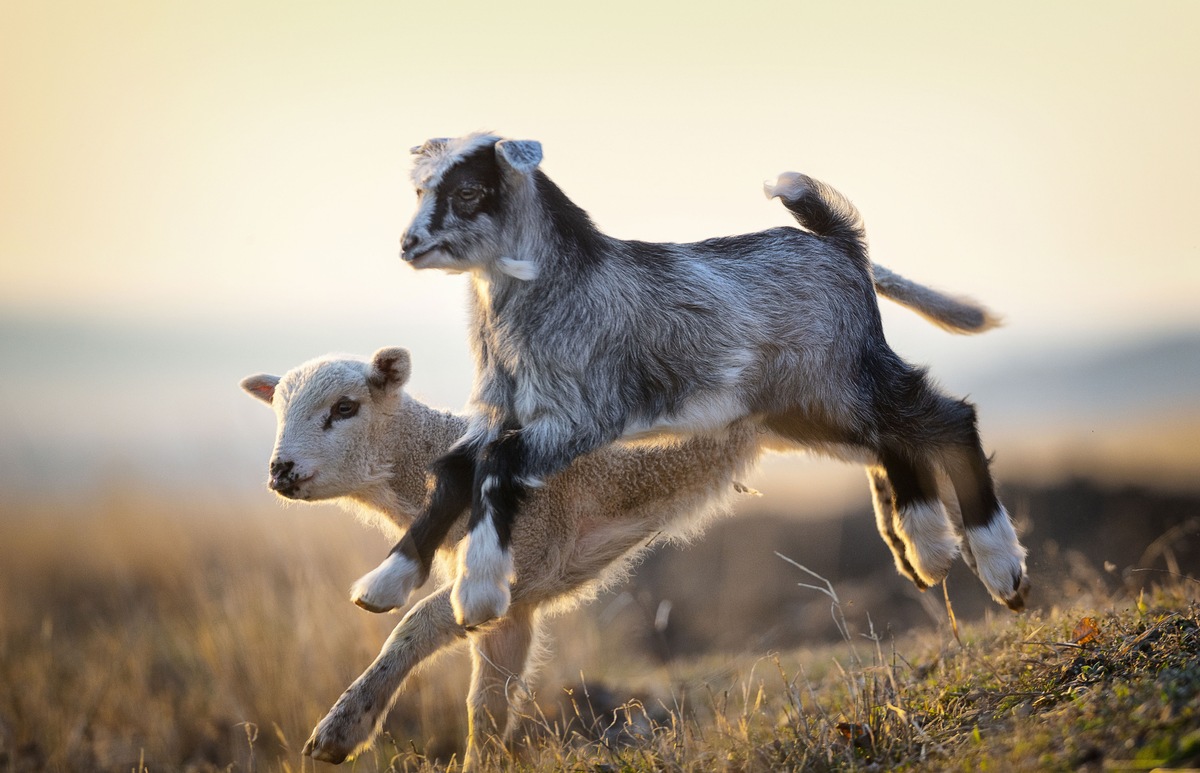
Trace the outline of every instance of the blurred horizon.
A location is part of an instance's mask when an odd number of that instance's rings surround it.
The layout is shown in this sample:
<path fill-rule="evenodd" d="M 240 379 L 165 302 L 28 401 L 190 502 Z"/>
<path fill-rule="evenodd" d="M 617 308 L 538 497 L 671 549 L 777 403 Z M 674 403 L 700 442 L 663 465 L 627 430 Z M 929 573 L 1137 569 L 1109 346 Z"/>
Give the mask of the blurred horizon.
<path fill-rule="evenodd" d="M 311 324 L 263 352 L 231 325 L 156 325 L 0 313 L 0 376 L 5 432 L 0 437 L 0 487 L 7 501 L 82 497 L 128 488 L 222 497 L 232 502 L 272 500 L 263 480 L 275 432 L 275 414 L 238 388 L 240 378 L 260 371 L 280 374 L 310 358 L 333 352 L 368 357 L 376 348 L 397 343 L 413 350 L 414 372 L 407 391 L 432 406 L 461 411 L 470 387 L 471 363 L 459 338 L 441 328 L 408 338 L 380 333 L 385 326 Z M 1187 491 L 1200 491 L 1200 453 L 1189 440 L 1200 428 L 1200 330 L 1147 331 L 1107 343 L 1087 340 L 1016 352 L 997 362 L 979 362 L 974 357 L 930 362 L 932 375 L 950 392 L 968 397 L 978 405 L 985 448 L 994 453 L 1000 481 L 1034 483 L 1074 477 Z M 868 501 L 859 467 L 800 452 L 768 455 L 750 483 L 764 491 L 759 510 L 817 517 Z M 54 406 L 56 421 L 47 423 L 44 411 L 26 409 L 39 403 Z M 978 344 L 982 339 L 948 339 L 947 346 Z"/>

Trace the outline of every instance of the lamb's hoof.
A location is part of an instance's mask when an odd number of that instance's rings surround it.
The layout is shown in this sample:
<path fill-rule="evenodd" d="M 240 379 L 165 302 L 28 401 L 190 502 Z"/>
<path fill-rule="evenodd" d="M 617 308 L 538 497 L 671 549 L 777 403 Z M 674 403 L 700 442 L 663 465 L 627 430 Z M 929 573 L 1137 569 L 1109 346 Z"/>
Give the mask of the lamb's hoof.
<path fill-rule="evenodd" d="M 383 613 L 404 605 L 415 590 L 422 585 L 426 577 L 419 564 L 401 553 L 391 553 L 378 567 L 355 582 L 351 590 L 351 600 L 357 605 L 365 610 L 377 613 Z"/>
<path fill-rule="evenodd" d="M 359 607 L 369 612 L 377 614 L 382 614 L 392 611 L 396 608 L 392 606 L 377 606 L 373 604 L 365 597 L 352 592 L 352 602 Z"/>
<path fill-rule="evenodd" d="M 348 754 L 340 750 L 337 751 L 315 747 L 315 738 L 310 738 L 305 745 L 303 750 L 303 754 L 316 760 L 336 765 L 340 764 L 346 760 Z"/>
<path fill-rule="evenodd" d="M 333 764 L 339 764 L 352 757 L 356 751 L 368 745 L 370 741 L 374 724 L 374 716 L 369 712 L 359 712 L 357 722 L 346 715 L 350 712 L 340 711 L 340 701 L 317 726 L 303 748 L 303 754 L 317 760 Z"/>
<path fill-rule="evenodd" d="M 455 582 L 451 599 L 456 621 L 465 628 L 471 629 L 504 615 L 510 605 L 511 595 L 508 583 L 503 580 L 497 582 L 480 579 L 472 580 L 469 575 L 465 577 L 460 573 Z"/>

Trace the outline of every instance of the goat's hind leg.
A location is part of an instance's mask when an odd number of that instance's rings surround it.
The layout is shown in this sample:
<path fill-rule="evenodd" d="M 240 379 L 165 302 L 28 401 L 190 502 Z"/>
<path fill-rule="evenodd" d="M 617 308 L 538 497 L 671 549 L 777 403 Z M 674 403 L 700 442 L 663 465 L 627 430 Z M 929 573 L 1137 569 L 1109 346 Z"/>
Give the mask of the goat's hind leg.
<path fill-rule="evenodd" d="M 964 556 L 994 600 L 1016 611 L 1022 610 L 1030 587 L 1025 562 L 1026 552 L 1019 541 L 1009 515 L 995 494 L 994 485 L 974 425 L 974 411 L 970 425 L 970 439 L 951 448 L 943 454 L 944 465 L 959 503 L 964 534 Z"/>
<path fill-rule="evenodd" d="M 893 517 L 892 526 L 907 548 L 905 556 L 915 573 L 927 587 L 940 583 L 945 577 L 959 553 L 960 542 L 938 493 L 936 470 L 931 464 L 908 453 L 885 452 L 880 457 L 892 491 Z"/>
<path fill-rule="evenodd" d="M 410 611 L 396 627 L 373 663 L 341 696 L 315 729 L 304 747 L 303 753 L 318 760 L 338 764 L 368 746 L 381 725 L 401 685 L 410 672 L 423 661 L 465 635 L 465 631 L 455 623 L 450 603 L 450 587 L 446 586 L 424 599 Z"/>
<path fill-rule="evenodd" d="M 424 510 L 379 566 L 355 582 L 350 593 L 353 603 L 371 612 L 385 612 L 403 605 L 414 591 L 426 581 L 431 570 L 434 555 L 456 520 L 470 505 L 478 444 L 469 442 L 460 442 L 434 463 L 431 472 L 434 479 L 433 491 Z"/>
<path fill-rule="evenodd" d="M 883 468 L 879 467 L 868 467 L 867 471 L 876 518 L 876 524 L 881 536 L 893 554 L 896 569 L 903 576 L 908 578 L 920 590 L 926 590 L 929 586 L 916 572 L 908 556 L 910 549 L 896 527 L 895 494 Z"/>

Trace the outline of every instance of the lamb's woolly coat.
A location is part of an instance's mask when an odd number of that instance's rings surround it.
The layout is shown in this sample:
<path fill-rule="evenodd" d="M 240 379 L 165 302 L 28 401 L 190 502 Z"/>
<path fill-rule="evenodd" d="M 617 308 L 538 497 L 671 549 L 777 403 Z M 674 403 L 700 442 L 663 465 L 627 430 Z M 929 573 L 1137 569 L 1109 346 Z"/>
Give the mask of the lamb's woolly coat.
<path fill-rule="evenodd" d="M 737 424 L 724 433 L 659 445 L 615 446 L 579 458 L 571 467 L 549 478 L 527 501 L 530 517 L 522 519 L 512 534 L 515 575 L 511 608 L 505 618 L 472 632 L 455 622 L 450 603 L 450 585 L 445 584 L 411 610 L 395 630 L 375 663 L 350 687 L 316 729 L 305 750 L 320 759 L 337 763 L 370 741 L 407 674 L 423 659 L 470 635 L 475 673 L 468 703 L 471 727 L 467 759 L 473 766 L 487 750 L 494 720 L 503 732 L 513 687 L 521 686 L 536 639 L 538 614 L 570 608 L 629 570 L 632 559 L 657 540 L 692 535 L 725 506 L 735 479 L 758 458 L 760 432 L 749 424 Z M 424 471 L 466 431 L 466 418 L 430 408 L 403 392 L 409 374 L 408 353 L 401 349 L 382 349 L 369 362 L 343 357 L 320 357 L 279 377 L 258 376 L 245 379 L 243 388 L 275 407 L 279 429 L 271 463 L 271 487 L 291 500 L 336 500 L 396 537 L 408 526 L 428 494 Z M 461 519 L 440 554 L 444 563 L 453 557 L 454 545 L 466 531 Z M 358 603 L 371 608 L 370 598 L 357 597 Z"/>

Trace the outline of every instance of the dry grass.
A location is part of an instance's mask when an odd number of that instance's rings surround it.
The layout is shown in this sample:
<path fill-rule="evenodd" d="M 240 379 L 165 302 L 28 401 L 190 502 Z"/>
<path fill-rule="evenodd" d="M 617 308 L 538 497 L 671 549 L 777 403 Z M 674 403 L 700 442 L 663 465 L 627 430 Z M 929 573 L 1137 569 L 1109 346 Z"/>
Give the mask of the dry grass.
<path fill-rule="evenodd" d="M 1195 581 L 1175 579 L 1148 596 L 1096 594 L 1084 577 L 1077 597 L 1059 609 L 990 618 L 954 633 L 947 627 L 897 637 L 848 635 L 842 643 L 769 656 L 713 656 L 661 665 L 625 646 L 630 633 L 611 600 L 555 622 L 553 655 L 538 680 L 538 704 L 523 723 L 524 751 L 507 765 L 521 769 L 711 771 L 933 769 L 1131 769 L 1200 763 L 1200 614 Z M 383 542 L 329 509 L 280 510 L 266 499 L 255 509 L 224 502 L 166 503 L 125 494 L 77 508 L 26 508 L 0 516 L 0 770 L 331 770 L 298 754 L 309 731 L 345 686 L 372 659 L 396 618 L 369 616 L 346 602 L 344 590 L 384 548 Z M 443 770 L 462 751 L 466 659 L 452 655 L 414 678 L 399 699 L 381 743 L 347 768 L 357 770 Z M 796 582 L 823 584 L 796 568 Z M 831 585 L 831 615 L 841 615 Z"/>

